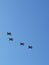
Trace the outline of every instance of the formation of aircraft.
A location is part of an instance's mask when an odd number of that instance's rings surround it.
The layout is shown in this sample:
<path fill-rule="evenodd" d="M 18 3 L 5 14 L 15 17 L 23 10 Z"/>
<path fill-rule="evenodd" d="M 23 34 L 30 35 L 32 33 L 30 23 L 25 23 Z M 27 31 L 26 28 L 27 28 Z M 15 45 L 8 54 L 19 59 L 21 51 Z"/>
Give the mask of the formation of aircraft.
<path fill-rule="evenodd" d="M 6 32 L 8 33 L 6 34 L 11 36 L 13 34 L 10 32 Z M 13 41 L 13 38 L 11 37 L 10 36 L 9 41 Z"/>
<path fill-rule="evenodd" d="M 13 38 L 11 37 L 9 37 L 9 41 L 13 41 Z M 12 33 L 11 32 L 7 32 L 7 35 L 12 35 Z M 23 46 L 24 46 L 24 42 L 20 42 L 20 45 Z M 27 47 L 30 49 L 32 49 L 32 46 L 30 45 Z"/>

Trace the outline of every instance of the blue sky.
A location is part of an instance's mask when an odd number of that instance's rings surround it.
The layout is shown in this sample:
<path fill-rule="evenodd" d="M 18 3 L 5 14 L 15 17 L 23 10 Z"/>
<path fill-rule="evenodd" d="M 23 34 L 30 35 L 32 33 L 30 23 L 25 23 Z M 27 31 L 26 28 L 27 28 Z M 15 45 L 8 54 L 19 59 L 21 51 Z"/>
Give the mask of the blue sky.
<path fill-rule="evenodd" d="M 0 0 L 0 65 L 49 65 L 49 0 Z M 8 41 L 8 38 L 11 36 L 7 36 L 6 32 L 7 33 L 8 32 L 12 32 L 12 36 L 10 37 L 14 38 L 14 41 L 12 42 Z M 32 45 L 34 47 L 31 51 L 31 49 L 28 49 L 28 45 Z M 25 44 L 25 46 L 20 46 L 19 44 L 20 42 L 24 42 Z"/>

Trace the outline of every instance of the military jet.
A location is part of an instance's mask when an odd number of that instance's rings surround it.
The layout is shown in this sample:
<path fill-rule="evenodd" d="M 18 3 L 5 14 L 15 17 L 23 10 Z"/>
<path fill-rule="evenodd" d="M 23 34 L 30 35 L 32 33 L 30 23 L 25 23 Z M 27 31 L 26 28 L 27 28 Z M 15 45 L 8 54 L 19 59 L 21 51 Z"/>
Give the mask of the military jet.
<path fill-rule="evenodd" d="M 13 38 L 9 38 L 9 41 L 13 41 Z"/>
<path fill-rule="evenodd" d="M 24 43 L 22 42 L 19 44 L 24 46 Z"/>
<path fill-rule="evenodd" d="M 32 46 L 29 45 L 28 48 L 32 49 Z"/>
<path fill-rule="evenodd" d="M 7 32 L 7 35 L 11 35 L 12 33 L 11 32 Z"/>

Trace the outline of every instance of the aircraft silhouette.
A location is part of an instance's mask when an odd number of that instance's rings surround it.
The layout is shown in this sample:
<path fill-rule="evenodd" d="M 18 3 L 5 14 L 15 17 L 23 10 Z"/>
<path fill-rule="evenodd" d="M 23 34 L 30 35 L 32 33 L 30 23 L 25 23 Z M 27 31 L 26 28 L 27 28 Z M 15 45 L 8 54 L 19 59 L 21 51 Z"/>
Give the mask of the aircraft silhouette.
<path fill-rule="evenodd" d="M 7 32 L 7 35 L 11 35 L 12 33 L 11 32 Z"/>
<path fill-rule="evenodd" d="M 9 38 L 9 41 L 13 41 L 13 38 Z"/>
<path fill-rule="evenodd" d="M 24 43 L 22 42 L 19 44 L 24 46 Z"/>
<path fill-rule="evenodd" d="M 32 49 L 32 46 L 29 45 L 28 48 Z"/>

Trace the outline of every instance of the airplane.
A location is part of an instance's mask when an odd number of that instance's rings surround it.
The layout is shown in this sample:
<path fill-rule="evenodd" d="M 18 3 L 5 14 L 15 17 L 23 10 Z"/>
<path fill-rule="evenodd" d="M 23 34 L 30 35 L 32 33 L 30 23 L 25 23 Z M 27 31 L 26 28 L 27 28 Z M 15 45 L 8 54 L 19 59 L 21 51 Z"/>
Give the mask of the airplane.
<path fill-rule="evenodd" d="M 12 33 L 11 32 L 7 32 L 7 35 L 11 35 Z"/>
<path fill-rule="evenodd" d="M 22 42 L 19 44 L 24 46 L 24 43 Z"/>
<path fill-rule="evenodd" d="M 9 38 L 9 41 L 13 41 L 13 38 Z"/>
<path fill-rule="evenodd" d="M 32 46 L 29 45 L 28 48 L 32 49 Z"/>

